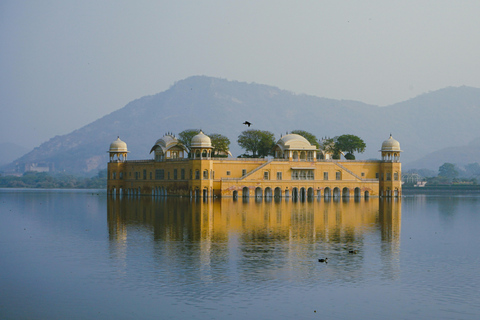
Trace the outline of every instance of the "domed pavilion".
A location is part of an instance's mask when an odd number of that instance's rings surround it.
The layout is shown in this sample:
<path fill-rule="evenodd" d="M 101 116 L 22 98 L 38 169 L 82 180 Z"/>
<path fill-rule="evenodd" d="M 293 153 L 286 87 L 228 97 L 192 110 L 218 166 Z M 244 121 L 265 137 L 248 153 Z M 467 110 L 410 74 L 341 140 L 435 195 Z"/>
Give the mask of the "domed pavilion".
<path fill-rule="evenodd" d="M 127 144 L 118 137 L 117 136 L 117 140 L 116 140 L 110 144 L 109 152 L 110 158 L 110 162 L 123 162 L 127 160 L 127 153 L 129 153 L 128 149 L 127 148 Z"/>
<path fill-rule="evenodd" d="M 316 146 L 310 144 L 308 140 L 302 136 L 297 134 L 287 134 L 278 140 L 274 148 L 274 157 L 277 159 L 287 159 L 291 161 L 316 161 L 316 156 L 317 150 Z"/>
<path fill-rule="evenodd" d="M 382 143 L 382 146 L 380 151 L 382 156 L 382 160 L 385 161 L 395 162 L 399 162 L 400 157 L 400 153 L 403 151 L 400 148 L 400 143 L 392 137 L 390 133 L 390 137 Z"/>
<path fill-rule="evenodd" d="M 188 152 L 187 148 L 181 143 L 178 140 L 173 134 L 168 133 L 161 138 L 156 141 L 155 145 L 151 148 L 150 153 L 155 152 L 155 161 L 160 162 L 158 161 L 163 161 L 167 159 L 183 159 Z"/>

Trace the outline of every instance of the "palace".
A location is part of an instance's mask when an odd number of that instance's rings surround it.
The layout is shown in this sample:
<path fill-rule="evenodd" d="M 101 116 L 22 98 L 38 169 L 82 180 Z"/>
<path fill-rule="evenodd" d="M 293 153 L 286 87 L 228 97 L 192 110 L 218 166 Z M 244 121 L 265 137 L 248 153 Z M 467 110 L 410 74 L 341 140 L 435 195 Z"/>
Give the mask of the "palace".
<path fill-rule="evenodd" d="M 216 197 L 252 197 L 304 199 L 326 197 L 401 197 L 401 181 L 400 144 L 391 136 L 381 144 L 381 160 L 333 160 L 326 156 L 321 159 L 316 158 L 321 151 L 298 134 L 286 134 L 274 146 L 274 157 L 270 159 L 258 158 L 223 158 L 213 157 L 213 149 L 210 138 L 202 132 L 192 138 L 190 151 L 171 134 L 167 134 L 157 141 L 150 151 L 154 153 L 154 158 L 149 160 L 127 160 L 127 145 L 119 138 L 110 145 L 109 154 L 107 190 L 109 194 L 129 195 L 179 196 L 207 198 Z"/>

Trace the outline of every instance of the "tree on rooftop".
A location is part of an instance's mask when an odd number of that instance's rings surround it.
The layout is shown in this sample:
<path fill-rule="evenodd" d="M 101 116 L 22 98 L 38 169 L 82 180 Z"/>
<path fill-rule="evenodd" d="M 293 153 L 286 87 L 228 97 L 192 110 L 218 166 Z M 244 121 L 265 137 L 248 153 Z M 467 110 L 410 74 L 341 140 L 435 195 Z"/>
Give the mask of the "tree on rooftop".
<path fill-rule="evenodd" d="M 220 134 L 214 133 L 213 134 L 209 134 L 209 136 L 211 140 L 212 146 L 214 149 L 214 155 L 220 155 L 218 154 L 222 152 L 226 154 L 227 154 L 229 150 L 230 141 L 227 137 Z"/>
<path fill-rule="evenodd" d="M 274 146 L 275 145 L 274 134 L 268 131 L 256 130 L 252 129 L 243 131 L 238 137 L 237 143 L 244 149 L 248 152 L 248 151 L 252 152 L 253 157 L 263 157 L 267 156 L 271 154 Z"/>
<path fill-rule="evenodd" d="M 344 156 L 348 159 L 353 160 L 355 159 L 354 152 L 363 153 L 366 148 L 366 144 L 362 139 L 357 136 L 349 134 L 347 134 L 336 137 L 335 145 L 337 150 L 343 153 L 348 153 Z"/>
<path fill-rule="evenodd" d="M 319 144 L 320 146 L 319 148 L 322 152 L 324 156 L 328 154 L 328 155 L 332 155 L 333 160 L 334 159 L 340 159 L 340 150 L 338 150 L 336 142 L 337 137 L 333 137 L 335 138 L 325 138 L 321 140 Z"/>

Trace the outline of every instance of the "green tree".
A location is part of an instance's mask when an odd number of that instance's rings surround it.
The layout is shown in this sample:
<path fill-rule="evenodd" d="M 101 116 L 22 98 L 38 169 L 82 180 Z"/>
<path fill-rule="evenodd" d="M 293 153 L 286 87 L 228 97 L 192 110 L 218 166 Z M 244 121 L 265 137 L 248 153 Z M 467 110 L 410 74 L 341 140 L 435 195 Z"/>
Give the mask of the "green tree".
<path fill-rule="evenodd" d="M 366 144 L 362 139 L 357 136 L 349 134 L 347 134 L 336 137 L 336 141 L 335 144 L 338 151 L 347 153 L 345 157 L 352 160 L 355 159 L 354 152 L 363 153 L 366 148 Z"/>
<path fill-rule="evenodd" d="M 264 131 L 251 129 L 242 132 L 238 137 L 237 143 L 244 149 L 248 152 L 248 151 L 252 152 L 253 157 L 263 157 L 267 156 L 271 154 L 275 143 L 274 134 L 268 131 Z"/>
<path fill-rule="evenodd" d="M 459 174 L 455 167 L 455 164 L 449 163 L 444 163 L 443 165 L 439 167 L 439 172 L 438 176 L 441 177 L 451 180 L 455 179 L 458 175 Z"/>
<path fill-rule="evenodd" d="M 337 146 L 336 141 L 337 137 L 333 137 L 335 138 L 325 138 L 321 140 L 320 145 L 320 150 L 322 150 L 324 155 L 328 154 L 332 155 L 333 160 L 334 159 L 340 159 L 340 151 Z"/>
<path fill-rule="evenodd" d="M 320 145 L 315 135 L 303 130 L 295 130 L 291 131 L 292 134 L 296 134 L 300 135 L 310 142 L 310 144 L 314 145 L 318 148 L 320 148 Z"/>
<path fill-rule="evenodd" d="M 214 149 L 214 155 L 218 155 L 221 152 L 227 153 L 229 150 L 230 140 L 225 136 L 224 136 L 220 134 L 214 133 L 209 135 L 209 136 L 211 140 L 212 146 Z"/>
<path fill-rule="evenodd" d="M 191 145 L 191 141 L 193 137 L 199 133 L 201 131 L 198 129 L 188 129 L 179 133 L 178 137 L 179 135 L 178 141 L 184 145 L 188 150 L 190 152 Z"/>

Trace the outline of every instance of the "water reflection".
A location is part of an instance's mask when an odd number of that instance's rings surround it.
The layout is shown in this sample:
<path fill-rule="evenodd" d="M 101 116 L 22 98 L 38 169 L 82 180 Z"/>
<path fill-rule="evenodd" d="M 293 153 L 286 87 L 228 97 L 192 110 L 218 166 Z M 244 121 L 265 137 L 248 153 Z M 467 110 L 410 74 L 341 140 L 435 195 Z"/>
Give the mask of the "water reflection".
<path fill-rule="evenodd" d="M 375 199 L 356 201 L 344 201 L 280 202 L 216 200 L 211 202 L 193 201 L 180 198 L 158 199 L 147 197 L 127 198 L 109 198 L 108 203 L 108 223 L 112 257 L 122 260 L 147 248 L 159 273 L 168 275 L 185 284 L 209 281 L 231 281 L 235 278 L 250 282 L 284 278 L 308 282 L 322 277 L 323 281 L 359 281 L 369 273 L 377 272 L 380 276 L 395 277 L 398 272 L 401 214 L 401 202 L 395 199 L 381 200 Z M 330 275 L 316 272 L 318 257 L 329 257 L 330 266 L 334 264 L 339 268 L 334 271 L 330 268 Z M 367 259 L 377 267 L 365 268 Z M 359 251 L 354 255 L 351 250 Z"/>

